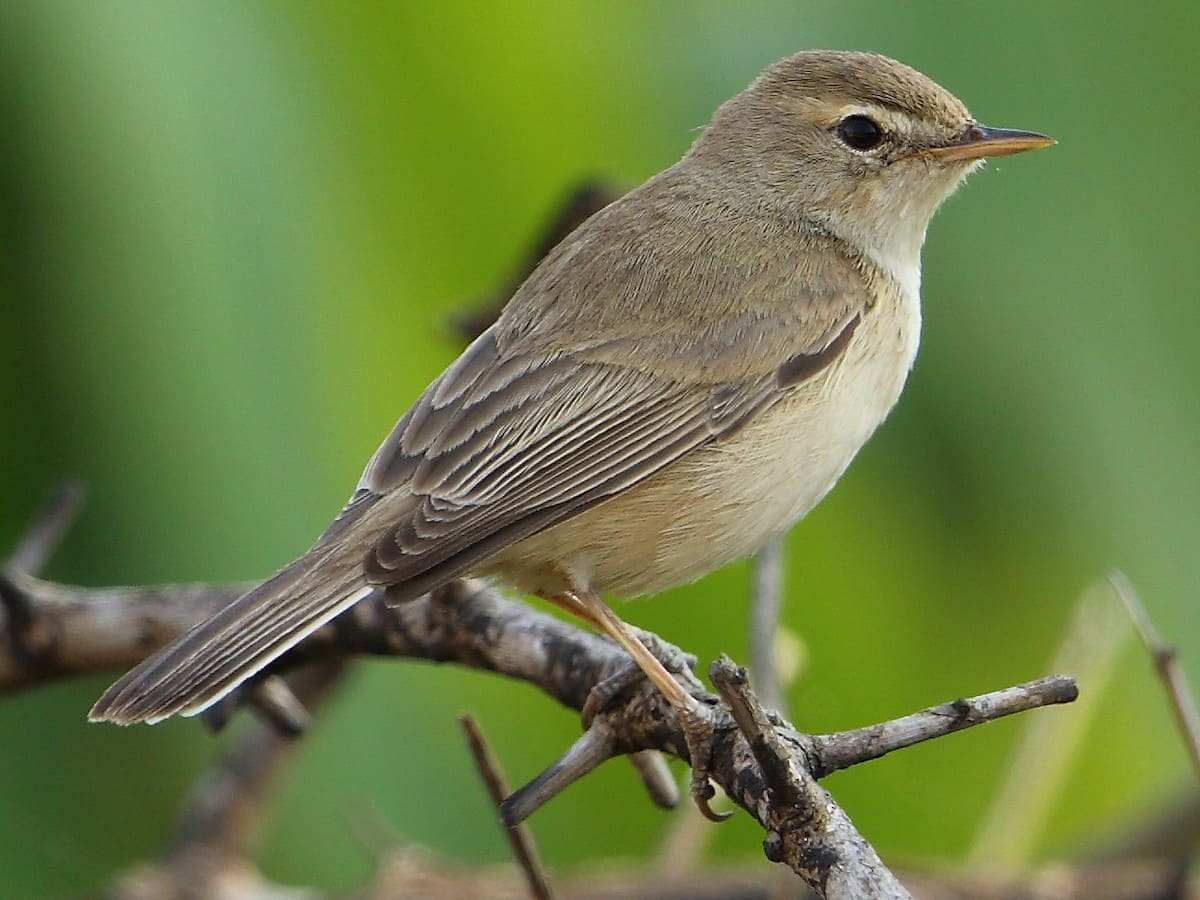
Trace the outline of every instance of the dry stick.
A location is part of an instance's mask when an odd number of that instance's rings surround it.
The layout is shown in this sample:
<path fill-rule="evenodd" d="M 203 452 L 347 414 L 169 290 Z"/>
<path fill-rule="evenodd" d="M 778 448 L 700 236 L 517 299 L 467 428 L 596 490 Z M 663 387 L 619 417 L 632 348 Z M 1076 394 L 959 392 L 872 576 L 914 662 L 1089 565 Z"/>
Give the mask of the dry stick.
<path fill-rule="evenodd" d="M 812 738 L 815 759 L 812 764 L 814 775 L 818 778 L 906 747 L 979 724 L 1047 705 L 1071 703 L 1079 696 L 1075 679 L 1064 675 L 1055 675 L 971 698 L 959 699 L 877 725 Z"/>
<path fill-rule="evenodd" d="M 35 514 L 5 566 L 5 570 L 12 569 L 34 575 L 39 574 L 53 554 L 82 507 L 86 491 L 81 481 L 69 480 L 58 485 L 52 491 L 41 509 Z"/>
<path fill-rule="evenodd" d="M 857 846 L 861 840 L 844 815 L 824 791 L 815 794 L 802 783 L 853 763 L 853 753 L 870 760 L 890 751 L 1023 710 L 1073 700 L 1077 693 L 1072 679 L 1058 676 L 966 700 L 960 700 L 872 728 L 814 738 L 799 733 L 776 718 L 763 713 L 760 718 L 771 724 L 771 731 L 742 722 L 738 724 L 754 733 L 739 744 L 719 708 L 708 707 L 714 721 L 714 779 L 736 803 L 751 813 L 769 831 L 765 848 L 770 859 L 784 863 L 810 881 L 822 873 L 812 870 L 820 861 L 805 859 L 812 850 L 807 830 L 796 827 L 794 820 L 811 818 L 810 803 L 818 803 L 825 826 L 839 833 L 829 837 L 840 852 L 853 853 L 867 885 L 880 876 L 871 850 Z M 679 755 L 682 739 L 663 702 L 647 715 L 649 726 L 635 712 L 636 704 L 656 702 L 653 694 L 634 699 L 625 710 L 604 712 L 566 754 L 531 783 L 515 792 L 500 807 L 505 822 L 514 823 L 522 820 L 631 741 L 621 726 L 649 727 L 671 743 L 667 746 Z M 731 664 L 726 661 L 709 670 L 715 685 L 729 687 Z M 749 758 L 759 738 L 767 741 L 770 753 Z M 802 761 L 816 771 L 795 775 Z M 869 892 L 842 896 L 889 896 Z"/>
<path fill-rule="evenodd" d="M 19 635 L 0 618 L 0 695 L 22 690 L 63 677 L 128 668 L 242 595 L 251 585 L 170 585 L 146 587 L 84 588 L 44 581 L 20 571 L 9 571 L 0 581 L 0 594 L 11 594 L 29 607 L 50 637 L 40 643 L 35 659 L 21 653 Z"/>
<path fill-rule="evenodd" d="M 54 635 L 53 628 L 24 598 L 23 594 L 12 584 L 12 580 L 25 574 L 36 575 L 44 568 L 82 507 L 85 492 L 81 482 L 65 481 L 53 489 L 41 508 L 35 513 L 13 552 L 0 571 L 0 608 L 5 611 L 12 657 L 31 669 L 44 668 L 46 656 L 53 651 Z"/>
<path fill-rule="evenodd" d="M 1117 569 L 1108 574 L 1108 581 L 1121 601 L 1158 673 L 1171 706 L 1191 761 L 1198 778 L 1200 778 L 1200 718 L 1194 697 L 1178 659 L 1177 648 L 1162 642 L 1143 604 L 1128 578 Z"/>
<path fill-rule="evenodd" d="M 1056 675 L 970 698 L 956 700 L 887 722 L 845 732 L 815 736 L 803 735 L 776 719 L 777 727 L 789 734 L 795 752 L 801 752 L 810 758 L 815 777 L 821 777 L 856 764 L 876 759 L 888 753 L 1003 717 L 1045 706 L 1073 702 L 1079 694 L 1075 682 L 1070 676 Z M 568 786 L 589 773 L 620 749 L 621 742 L 614 733 L 613 721 L 611 717 L 597 720 L 564 755 L 535 779 L 511 795 L 501 811 L 508 823 L 522 821 Z"/>
<path fill-rule="evenodd" d="M 531 832 L 523 823 L 515 826 L 505 826 L 504 831 L 513 853 L 526 879 L 531 896 L 539 900 L 553 900 L 554 894 L 550 887 Z M 470 715 L 462 715 L 458 719 L 478 772 L 489 796 L 497 809 L 509 792 L 509 788 L 496 760 L 490 751 L 475 720 Z"/>
<path fill-rule="evenodd" d="M 775 537 L 758 551 L 752 562 L 752 592 L 750 601 L 749 646 L 749 669 L 756 692 L 764 705 L 787 716 L 782 684 L 776 658 L 776 638 L 781 615 L 784 572 L 784 550 L 782 537 Z"/>
<path fill-rule="evenodd" d="M 249 692 L 248 700 L 255 710 L 284 735 L 298 736 L 306 732 L 311 724 L 311 715 L 309 710 L 293 691 L 284 678 L 277 675 L 269 675 L 254 684 Z"/>
<path fill-rule="evenodd" d="M 561 757 L 531 781 L 504 798 L 499 809 L 502 820 L 509 828 L 522 823 L 545 804 L 618 753 L 616 740 L 611 728 L 604 720 L 597 718 Z"/>
<path fill-rule="evenodd" d="M 457 663 L 472 668 L 489 670 L 532 683 L 569 708 L 580 709 L 594 684 L 628 665 L 627 658 L 611 642 L 503 595 L 477 581 L 453 583 L 439 599 L 427 596 L 398 607 L 388 607 L 382 597 L 365 600 L 332 626 L 316 632 L 279 663 L 280 672 L 305 661 L 363 654 Z M 55 671 L 30 674 L 9 672 L 11 665 L 0 660 L 0 689 L 14 690 L 76 674 L 86 674 L 134 662 L 240 594 L 244 586 L 163 586 L 148 588 L 78 588 L 21 576 L 12 581 L 22 600 L 55 624 L 61 638 Z M 831 770 L 849 762 L 839 747 L 873 734 L 885 736 L 880 743 L 864 743 L 863 759 L 875 758 L 882 752 L 1025 709 L 1071 699 L 1070 681 L 1057 677 L 1006 689 L 869 728 L 817 738 Z M 632 691 L 619 717 L 597 717 L 603 726 L 581 740 L 580 757 L 567 770 L 596 767 L 609 752 L 629 752 L 649 746 L 670 750 L 684 745 L 671 716 L 656 717 L 656 691 Z M 686 655 L 662 641 L 659 653 Z M 912 724 L 920 717 L 926 723 L 919 729 Z M 89 643 L 102 648 L 89 652 Z"/>
<path fill-rule="evenodd" d="M 737 668 L 727 657 L 721 657 L 709 670 L 711 680 L 729 708 L 758 765 L 769 792 L 770 806 L 761 813 L 769 833 L 763 847 L 768 857 L 774 861 L 788 859 L 807 884 L 822 897 L 871 898 L 902 900 L 911 896 L 887 868 L 844 813 L 801 762 L 801 756 L 782 740 L 773 722 L 751 691 L 744 669 Z"/>
<path fill-rule="evenodd" d="M 274 666 L 276 673 L 308 661 L 369 654 L 456 663 L 525 680 L 572 709 L 580 710 L 595 685 L 628 667 L 628 659 L 612 642 L 503 596 L 479 582 L 464 581 L 396 608 L 389 608 L 381 597 L 365 600 L 329 626 L 313 634 Z M 240 594 L 242 586 L 175 586 L 141 589 L 88 589 L 48 583 L 17 572 L 9 584 L 29 607 L 56 627 L 54 666 L 31 671 L 5 655 L 5 642 L 0 640 L 0 685 L 12 689 L 134 661 Z M 506 807 L 540 785 L 540 797 L 533 808 L 560 792 L 566 785 L 614 755 L 655 748 L 686 759 L 686 743 L 675 716 L 660 694 L 643 681 L 621 696 L 620 703 L 598 715 L 591 730 L 542 778 L 509 798 Z M 713 777 L 732 799 L 766 825 L 776 820 L 768 787 L 756 773 L 759 766 L 721 707 L 706 707 L 714 722 Z M 687 654 L 659 640 L 656 651 L 687 679 Z M 782 723 L 776 727 L 785 743 L 802 753 L 813 741 Z M 771 846 L 794 871 L 803 870 L 796 841 Z M 953 729 L 976 721 L 952 722 Z"/>
<path fill-rule="evenodd" d="M 679 807 L 680 794 L 678 786 L 664 756 L 654 749 L 632 753 L 628 756 L 630 762 L 637 773 L 652 803 L 663 809 L 674 809 Z M 694 809 L 694 804 L 688 804 L 684 807 Z"/>

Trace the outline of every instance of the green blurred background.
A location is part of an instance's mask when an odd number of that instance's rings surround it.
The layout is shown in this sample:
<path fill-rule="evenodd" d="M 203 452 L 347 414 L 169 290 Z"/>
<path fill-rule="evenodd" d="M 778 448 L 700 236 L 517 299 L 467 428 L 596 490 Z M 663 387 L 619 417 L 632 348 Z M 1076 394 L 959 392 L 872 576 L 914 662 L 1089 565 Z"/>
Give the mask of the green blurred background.
<path fill-rule="evenodd" d="M 250 579 L 303 551 L 341 504 L 378 440 L 458 348 L 444 321 L 500 281 L 557 204 L 582 177 L 604 175 L 631 186 L 678 159 L 713 109 L 773 60 L 804 47 L 870 48 L 904 59 L 949 87 L 986 123 L 1053 133 L 1058 148 L 989 166 L 938 214 L 925 255 L 925 342 L 903 402 L 836 491 L 790 538 L 787 626 L 805 645 L 805 671 L 789 692 L 796 723 L 816 732 L 854 726 L 1047 673 L 1078 596 L 1114 564 L 1130 572 L 1159 623 L 1200 672 L 1199 293 L 1193 267 L 1200 234 L 1195 170 L 1200 4 L 890 3 L 571 3 L 13 2 L 0 3 L 0 541 L 11 543 L 51 483 L 70 473 L 91 485 L 91 502 L 49 575 L 88 584 Z M 362 883 L 373 865 L 357 826 L 382 818 L 406 838 L 474 863 L 507 858 L 456 730 L 455 713 L 476 712 L 514 782 L 532 775 L 578 734 L 576 718 L 528 688 L 481 674 L 395 661 L 361 664 L 280 783 L 260 859 L 272 878 L 330 888 Z M 4 896 L 56 897 L 83 891 L 158 848 L 186 784 L 220 746 L 192 720 L 124 731 L 83 722 L 105 676 L 41 689 L 0 702 L 0 871 Z M 1035 860 L 1090 846 L 1189 786 L 1188 766 L 1146 662 L 1128 640 L 1098 701 L 1046 821 L 1027 823 Z M 862 829 L 890 858 L 956 861 L 966 854 L 1022 728 L 1009 720 L 887 758 L 829 782 Z M 549 863 L 560 868 L 608 857 L 646 858 L 672 824 L 643 800 L 628 766 L 612 763 L 541 811 L 533 821 Z M 722 649 L 744 659 L 746 567 L 741 564 L 658 599 L 623 608 L 627 617 L 710 659 Z M 715 833 L 712 860 L 761 862 L 758 830 L 743 817 Z"/>

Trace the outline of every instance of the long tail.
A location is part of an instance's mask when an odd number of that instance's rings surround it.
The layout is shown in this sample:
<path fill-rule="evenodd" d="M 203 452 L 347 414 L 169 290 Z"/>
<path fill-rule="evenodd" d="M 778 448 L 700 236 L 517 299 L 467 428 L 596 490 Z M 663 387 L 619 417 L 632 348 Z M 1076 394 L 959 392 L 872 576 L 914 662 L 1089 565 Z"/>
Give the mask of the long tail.
<path fill-rule="evenodd" d="M 336 541 L 323 542 L 209 619 L 205 620 L 127 673 L 102 695 L 90 711 L 89 719 L 126 725 L 141 722 L 155 723 L 175 714 L 192 715 L 199 713 L 373 590 L 363 575 L 361 550 L 351 551 Z"/>

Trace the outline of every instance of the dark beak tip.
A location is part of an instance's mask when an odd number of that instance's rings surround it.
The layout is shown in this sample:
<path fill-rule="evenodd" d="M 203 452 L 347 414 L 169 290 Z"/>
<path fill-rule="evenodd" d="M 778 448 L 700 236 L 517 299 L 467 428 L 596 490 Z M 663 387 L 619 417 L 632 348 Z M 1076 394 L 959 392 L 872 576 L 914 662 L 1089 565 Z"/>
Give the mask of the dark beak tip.
<path fill-rule="evenodd" d="M 1038 132 L 1014 129 L 994 128 L 976 124 L 969 127 L 964 135 L 963 143 L 990 142 L 1025 142 L 1042 146 L 1047 146 L 1058 143 L 1056 139 Z"/>
<path fill-rule="evenodd" d="M 935 157 L 947 161 L 967 161 L 999 156 L 1004 156 L 1047 147 L 1058 142 L 1054 139 L 1041 133 L 1022 130 L 997 128 L 971 123 L 962 132 L 957 142 L 928 151 Z"/>

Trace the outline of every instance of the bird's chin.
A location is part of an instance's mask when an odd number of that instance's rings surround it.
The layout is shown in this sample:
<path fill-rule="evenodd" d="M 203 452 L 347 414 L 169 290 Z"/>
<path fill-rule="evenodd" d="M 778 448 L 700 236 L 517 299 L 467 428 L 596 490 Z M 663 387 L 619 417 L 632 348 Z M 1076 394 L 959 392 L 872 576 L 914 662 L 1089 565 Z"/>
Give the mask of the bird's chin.
<path fill-rule="evenodd" d="M 956 163 L 950 163 L 946 166 L 952 173 L 954 180 L 949 192 L 951 193 L 964 183 L 968 176 L 984 168 L 989 161 L 985 158 L 966 161 L 960 161 Z"/>
<path fill-rule="evenodd" d="M 938 174 L 942 190 L 940 199 L 930 212 L 930 217 L 935 212 L 937 207 L 959 189 L 969 176 L 984 167 L 987 161 L 985 159 L 947 161 L 931 160 L 930 171 Z"/>

